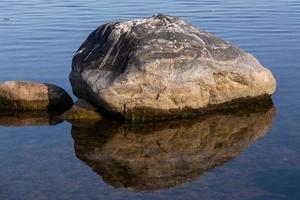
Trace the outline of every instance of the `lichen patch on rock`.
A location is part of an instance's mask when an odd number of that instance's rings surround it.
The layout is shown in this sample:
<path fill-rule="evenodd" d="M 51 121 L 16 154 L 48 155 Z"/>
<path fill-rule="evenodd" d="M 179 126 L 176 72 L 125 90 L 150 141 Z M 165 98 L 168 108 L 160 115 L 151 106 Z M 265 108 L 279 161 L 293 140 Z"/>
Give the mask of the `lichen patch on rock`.
<path fill-rule="evenodd" d="M 95 107 L 84 99 L 78 99 L 80 100 L 76 101 L 74 105 L 68 110 L 60 116 L 61 119 L 69 121 L 77 121 L 79 120 L 83 121 L 90 120 L 99 120 L 102 118 L 101 115 Z"/>

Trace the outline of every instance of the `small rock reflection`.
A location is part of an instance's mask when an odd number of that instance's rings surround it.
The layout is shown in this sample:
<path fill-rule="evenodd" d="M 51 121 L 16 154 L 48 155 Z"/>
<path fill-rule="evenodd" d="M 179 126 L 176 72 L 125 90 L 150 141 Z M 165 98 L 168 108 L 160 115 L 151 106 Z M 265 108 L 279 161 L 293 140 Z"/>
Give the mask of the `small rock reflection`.
<path fill-rule="evenodd" d="M 1 112 L 0 115 L 0 126 L 16 127 L 21 126 L 36 126 L 51 125 L 55 125 L 63 121 L 59 119 L 58 114 L 39 111 L 33 112 L 35 111 L 30 111 L 26 112 L 22 111 L 24 112 Z"/>
<path fill-rule="evenodd" d="M 74 146 L 77 157 L 83 161 L 97 173 L 107 183 L 116 188 L 122 188 L 140 191 L 150 191 L 173 187 L 193 180 L 198 178 L 208 171 L 223 164 L 236 157 L 252 143 L 266 134 L 272 123 L 272 120 L 275 115 L 275 108 L 271 105 L 266 107 L 250 111 L 239 110 L 238 112 L 213 114 L 196 119 L 131 125 L 114 122 L 103 122 L 89 126 L 85 124 L 73 124 L 72 129 L 72 136 L 74 140 Z"/>

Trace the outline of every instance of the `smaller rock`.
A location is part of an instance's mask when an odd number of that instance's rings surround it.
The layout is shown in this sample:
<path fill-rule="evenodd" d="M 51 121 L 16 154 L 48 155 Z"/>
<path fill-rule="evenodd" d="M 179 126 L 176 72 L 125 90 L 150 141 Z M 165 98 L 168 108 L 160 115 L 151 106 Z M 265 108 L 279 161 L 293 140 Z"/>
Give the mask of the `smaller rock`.
<path fill-rule="evenodd" d="M 41 83 L 28 81 L 6 81 L 0 85 L 0 110 L 11 111 L 23 111 L 36 110 L 59 111 L 63 111 L 69 108 L 73 103 L 72 98 L 62 88 L 52 84 Z"/>
<path fill-rule="evenodd" d="M 85 120 L 89 120 L 96 121 L 101 119 L 102 118 L 96 107 L 95 107 L 87 101 L 83 99 L 78 99 L 80 100 L 76 101 L 74 105 L 68 110 L 60 116 L 61 119 L 69 121 Z"/>

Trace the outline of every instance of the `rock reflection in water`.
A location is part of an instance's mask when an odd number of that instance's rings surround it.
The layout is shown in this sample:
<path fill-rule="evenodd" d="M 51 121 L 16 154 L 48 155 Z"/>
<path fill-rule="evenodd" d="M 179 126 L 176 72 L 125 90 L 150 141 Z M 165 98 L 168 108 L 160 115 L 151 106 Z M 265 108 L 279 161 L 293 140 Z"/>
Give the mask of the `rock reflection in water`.
<path fill-rule="evenodd" d="M 62 122 L 59 118 L 57 114 L 53 113 L 49 113 L 45 111 L 30 111 L 26 112 L 1 112 L 0 115 L 0 126 L 16 127 L 19 126 L 34 126 L 51 125 L 55 125 L 61 122 Z"/>
<path fill-rule="evenodd" d="M 116 188 L 123 188 L 141 191 L 147 191 L 156 190 L 173 187 L 190 181 L 199 177 L 209 170 L 219 166 L 236 157 L 255 140 L 265 135 L 272 123 L 272 120 L 275 114 L 275 108 L 272 106 L 251 112 L 240 112 L 221 114 L 213 114 L 208 116 L 204 116 L 199 119 L 174 121 L 169 122 L 153 123 L 131 125 L 108 122 L 102 123 L 88 127 L 77 124 L 72 126 L 72 135 L 75 145 L 75 150 L 77 157 L 83 161 L 102 177 L 104 181 Z"/>

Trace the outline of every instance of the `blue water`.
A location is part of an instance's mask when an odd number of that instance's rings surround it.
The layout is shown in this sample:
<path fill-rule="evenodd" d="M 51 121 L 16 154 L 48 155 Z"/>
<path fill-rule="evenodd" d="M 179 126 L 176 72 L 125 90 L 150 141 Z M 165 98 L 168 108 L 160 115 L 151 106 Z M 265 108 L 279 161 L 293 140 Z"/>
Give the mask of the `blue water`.
<path fill-rule="evenodd" d="M 293 200 L 300 199 L 300 92 L 300 0 L 205 0 L 201 1 L 165 0 L 142 1 L 136 0 L 105 0 L 101 1 L 91 0 L 82 1 L 78 0 L 63 1 L 55 0 L 0 0 L 0 82 L 7 80 L 30 80 L 54 83 L 63 87 L 71 94 L 71 88 L 68 78 L 73 54 L 91 31 L 107 21 L 118 19 L 128 19 L 148 16 L 160 12 L 183 18 L 198 27 L 203 28 L 253 54 L 274 73 L 278 84 L 273 99 L 277 111 L 272 124 L 264 137 L 260 138 L 234 158 L 227 161 L 220 166 L 207 171 L 200 176 L 183 184 L 153 191 L 138 191 L 130 188 L 120 189 L 110 184 L 100 175 L 94 172 L 88 164 L 76 156 L 71 130 L 72 125 L 64 121 L 54 126 L 24 126 L 12 127 L 0 126 L 0 199 L 129 199 L 212 199 Z"/>

